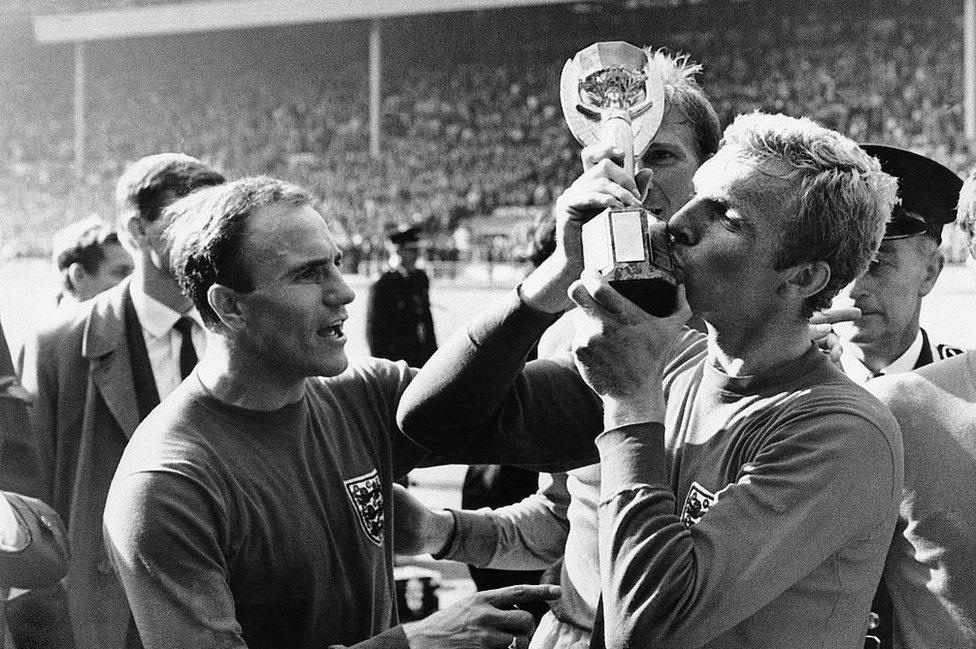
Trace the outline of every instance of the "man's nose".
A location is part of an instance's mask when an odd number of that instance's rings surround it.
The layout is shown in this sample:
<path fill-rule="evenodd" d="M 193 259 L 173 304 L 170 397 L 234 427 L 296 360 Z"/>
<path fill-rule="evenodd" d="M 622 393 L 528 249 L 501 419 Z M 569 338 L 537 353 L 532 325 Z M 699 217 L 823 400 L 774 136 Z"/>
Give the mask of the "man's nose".
<path fill-rule="evenodd" d="M 863 276 L 853 281 L 847 288 L 847 294 L 853 301 L 868 294 L 866 283 Z"/>
<path fill-rule="evenodd" d="M 344 280 L 340 279 L 337 285 L 326 291 L 322 300 L 327 304 L 347 305 L 353 301 L 355 297 L 355 293 Z"/>
<path fill-rule="evenodd" d="M 698 239 L 694 225 L 693 207 L 688 204 L 671 217 L 667 224 L 673 245 L 677 245 L 692 246 L 696 244 Z"/>

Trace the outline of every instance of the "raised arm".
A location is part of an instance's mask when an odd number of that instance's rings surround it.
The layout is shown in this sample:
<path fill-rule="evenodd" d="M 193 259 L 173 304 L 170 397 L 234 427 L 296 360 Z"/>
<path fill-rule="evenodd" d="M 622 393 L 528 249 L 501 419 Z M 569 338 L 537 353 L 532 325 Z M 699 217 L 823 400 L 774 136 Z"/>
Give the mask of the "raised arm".
<path fill-rule="evenodd" d="M 566 291 L 582 270 L 581 224 L 608 206 L 640 205 L 634 180 L 610 160 L 610 151 L 588 151 L 584 151 L 585 172 L 559 198 L 554 209 L 557 223 L 556 251 L 524 280 L 517 293 L 512 294 L 440 348 L 403 395 L 397 417 L 404 432 L 417 442 L 459 462 L 508 464 L 544 471 L 558 471 L 595 462 L 597 458 L 591 439 L 602 429 L 599 402 L 581 379 L 567 356 L 562 362 L 534 361 L 523 368 L 525 355 L 546 329 L 571 305 Z M 484 439 L 492 440 L 492 456 L 472 456 L 472 447 Z"/>

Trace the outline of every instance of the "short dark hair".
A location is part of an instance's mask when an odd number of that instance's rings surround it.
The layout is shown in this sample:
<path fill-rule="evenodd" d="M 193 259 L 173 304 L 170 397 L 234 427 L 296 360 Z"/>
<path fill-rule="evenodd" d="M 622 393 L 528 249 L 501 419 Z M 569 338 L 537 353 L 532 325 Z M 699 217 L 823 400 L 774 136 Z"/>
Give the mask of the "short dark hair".
<path fill-rule="evenodd" d="M 226 181 L 224 176 L 198 159 L 179 153 L 163 153 L 144 157 L 129 166 L 116 184 L 116 202 L 120 215 L 134 213 L 146 221 L 153 222 L 159 218 L 166 205 L 201 188 L 220 184 Z"/>
<path fill-rule="evenodd" d="M 242 292 L 251 292 L 254 288 L 253 281 L 241 257 L 242 248 L 247 232 L 247 222 L 257 209 L 271 205 L 299 207 L 313 203 L 311 195 L 298 186 L 271 177 L 262 176 L 245 178 L 196 191 L 166 208 L 165 215 L 170 224 L 165 234 L 171 246 L 170 259 L 171 270 L 185 293 L 192 301 L 208 326 L 214 329 L 220 320 L 209 304 L 207 294 L 211 286 L 218 283 Z"/>
<path fill-rule="evenodd" d="M 89 274 L 96 274 L 105 258 L 105 249 L 108 245 L 119 244 L 118 234 L 114 229 L 98 217 L 92 217 L 71 224 L 55 233 L 52 242 L 52 258 L 60 274 L 63 290 L 72 294 L 76 289 L 71 281 L 68 269 L 77 262 Z"/>

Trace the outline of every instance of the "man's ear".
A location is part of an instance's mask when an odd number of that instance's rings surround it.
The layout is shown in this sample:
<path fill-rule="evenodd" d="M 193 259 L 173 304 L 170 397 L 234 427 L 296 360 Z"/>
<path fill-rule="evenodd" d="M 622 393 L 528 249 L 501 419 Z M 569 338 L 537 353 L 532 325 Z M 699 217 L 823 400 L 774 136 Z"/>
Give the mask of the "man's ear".
<path fill-rule="evenodd" d="M 814 262 L 805 262 L 789 268 L 786 280 L 786 287 L 794 291 L 801 297 L 805 299 L 817 294 L 828 284 L 831 276 L 831 270 L 829 264 L 822 260 Z"/>
<path fill-rule="evenodd" d="M 135 211 L 131 211 L 118 219 L 118 223 L 121 240 L 127 239 L 140 249 L 144 247 L 143 243 L 146 238 L 146 223 Z"/>
<path fill-rule="evenodd" d="M 208 290 L 207 295 L 208 303 L 218 317 L 225 326 L 234 331 L 242 330 L 247 326 L 242 303 L 242 294 L 232 288 L 219 284 L 212 284 Z"/>
<path fill-rule="evenodd" d="M 89 287 L 88 286 L 91 276 L 80 263 L 74 261 L 66 270 L 66 272 L 72 288 L 72 292 L 76 295 L 86 293 Z"/>
<path fill-rule="evenodd" d="M 927 256 L 925 261 L 924 278 L 922 283 L 919 288 L 919 297 L 925 297 L 933 288 L 940 275 L 945 263 L 945 259 L 940 250 L 937 248 Z"/>

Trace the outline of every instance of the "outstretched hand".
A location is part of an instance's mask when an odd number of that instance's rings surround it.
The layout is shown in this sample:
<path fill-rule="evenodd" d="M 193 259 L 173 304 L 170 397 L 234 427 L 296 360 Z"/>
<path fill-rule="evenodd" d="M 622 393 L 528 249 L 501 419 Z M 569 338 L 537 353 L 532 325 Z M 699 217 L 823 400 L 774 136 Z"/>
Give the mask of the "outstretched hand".
<path fill-rule="evenodd" d="M 522 649 L 526 648 L 535 628 L 535 622 L 531 613 L 519 609 L 518 605 L 536 601 L 557 599 L 561 594 L 560 587 L 551 585 L 517 585 L 499 589 L 480 592 L 465 599 L 420 621 L 404 624 L 403 628 L 411 649 L 506 649 L 513 646 Z"/>

